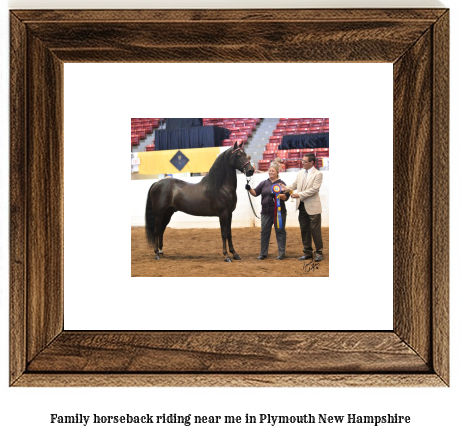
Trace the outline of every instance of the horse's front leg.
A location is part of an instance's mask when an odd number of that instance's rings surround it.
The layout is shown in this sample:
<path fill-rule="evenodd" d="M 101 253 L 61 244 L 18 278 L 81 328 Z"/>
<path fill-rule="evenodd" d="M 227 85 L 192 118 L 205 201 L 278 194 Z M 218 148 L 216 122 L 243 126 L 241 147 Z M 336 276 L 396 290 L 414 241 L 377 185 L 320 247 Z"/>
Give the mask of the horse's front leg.
<path fill-rule="evenodd" d="M 233 258 L 236 260 L 241 260 L 241 258 L 236 252 L 234 249 L 232 239 L 232 233 L 231 229 L 232 221 L 232 212 L 228 212 L 227 228 L 227 232 L 229 247 L 229 251 L 233 254 Z"/>
<path fill-rule="evenodd" d="M 228 216 L 227 212 L 225 212 L 219 216 L 221 231 L 222 238 L 223 242 L 223 255 L 225 256 L 224 261 L 228 262 L 232 262 L 227 251 L 228 228 Z"/>

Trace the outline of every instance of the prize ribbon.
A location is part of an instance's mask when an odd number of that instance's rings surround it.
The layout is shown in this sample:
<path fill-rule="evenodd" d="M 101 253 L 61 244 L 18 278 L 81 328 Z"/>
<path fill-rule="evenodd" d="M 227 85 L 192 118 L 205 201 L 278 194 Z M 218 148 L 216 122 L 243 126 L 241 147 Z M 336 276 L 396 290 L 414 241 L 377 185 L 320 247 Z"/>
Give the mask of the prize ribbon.
<path fill-rule="evenodd" d="M 281 186 L 278 184 L 274 184 L 271 189 L 275 196 L 274 220 L 274 224 L 276 228 L 283 229 L 283 224 L 281 212 L 281 201 L 278 195 L 282 193 Z"/>

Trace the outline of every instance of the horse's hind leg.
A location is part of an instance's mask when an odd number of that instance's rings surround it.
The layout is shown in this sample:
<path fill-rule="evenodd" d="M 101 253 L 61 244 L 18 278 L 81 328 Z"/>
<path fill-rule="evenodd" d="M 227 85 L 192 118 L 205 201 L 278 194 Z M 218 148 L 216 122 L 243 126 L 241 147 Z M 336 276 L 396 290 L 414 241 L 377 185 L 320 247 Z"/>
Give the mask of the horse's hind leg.
<path fill-rule="evenodd" d="M 229 251 L 233 254 L 233 258 L 236 260 L 241 260 L 241 258 L 236 252 L 234 249 L 232 239 L 232 233 L 231 229 L 232 219 L 232 212 L 228 212 L 227 229 L 227 235 L 229 246 Z"/>
<path fill-rule="evenodd" d="M 226 212 L 219 216 L 220 222 L 221 231 L 223 243 L 223 251 L 224 257 L 225 255 L 224 261 L 228 262 L 232 262 L 227 251 L 228 228 L 228 216 L 227 212 Z"/>
<path fill-rule="evenodd" d="M 156 213 L 155 218 L 156 226 L 155 224 L 154 237 L 154 244 L 155 260 L 159 260 L 160 258 L 160 251 L 159 249 L 160 237 L 162 234 L 162 245 L 163 243 L 163 218 L 164 214 L 162 213 Z"/>
<path fill-rule="evenodd" d="M 174 210 L 173 209 L 169 209 L 165 212 L 162 223 L 162 228 L 159 237 L 159 254 L 164 254 L 163 249 L 163 238 L 165 230 L 170 221 L 173 214 L 174 214 Z"/>

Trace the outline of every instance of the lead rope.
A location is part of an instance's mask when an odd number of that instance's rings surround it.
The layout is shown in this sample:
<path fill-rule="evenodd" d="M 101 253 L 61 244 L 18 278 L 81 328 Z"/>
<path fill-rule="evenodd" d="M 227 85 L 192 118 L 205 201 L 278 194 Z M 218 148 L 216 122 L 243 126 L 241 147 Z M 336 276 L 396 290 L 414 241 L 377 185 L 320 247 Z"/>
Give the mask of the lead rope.
<path fill-rule="evenodd" d="M 254 214 L 257 219 L 261 219 L 262 218 L 258 217 L 253 206 L 253 204 L 250 196 L 250 192 L 248 190 L 247 192 L 248 196 L 251 207 Z M 249 184 L 250 180 L 251 179 L 247 179 L 247 184 Z"/>

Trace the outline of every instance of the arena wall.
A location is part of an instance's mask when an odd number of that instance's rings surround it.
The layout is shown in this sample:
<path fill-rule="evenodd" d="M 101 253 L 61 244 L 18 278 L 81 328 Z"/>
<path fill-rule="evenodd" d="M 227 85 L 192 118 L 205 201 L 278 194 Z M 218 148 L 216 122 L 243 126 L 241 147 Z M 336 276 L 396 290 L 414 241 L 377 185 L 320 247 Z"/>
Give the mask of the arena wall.
<path fill-rule="evenodd" d="M 237 191 L 238 200 L 236 208 L 233 214 L 233 227 L 247 227 L 260 226 L 260 220 L 254 217 L 245 187 L 246 179 L 243 174 L 238 174 L 237 177 L 238 184 Z M 152 179 L 147 180 L 132 180 L 130 186 L 131 194 L 131 226 L 144 226 L 145 222 L 144 216 L 148 190 L 152 184 L 158 180 Z M 219 219 L 216 217 L 198 217 L 185 214 L 186 213 L 178 212 L 173 215 L 170 223 L 170 227 L 179 229 L 192 228 L 219 228 Z M 320 193 L 322 205 L 322 227 L 329 227 L 329 171 L 322 171 L 323 175 L 323 181 Z M 286 203 L 287 211 L 287 226 L 299 226 L 297 216 L 296 205 L 295 201 L 288 200 Z M 250 185 L 254 188 L 262 181 L 268 177 L 266 173 L 257 173 L 251 179 Z M 280 178 L 289 185 L 296 179 L 296 172 L 281 173 Z M 186 181 L 192 183 L 197 183 L 201 181 L 203 177 L 183 177 L 179 174 L 174 178 L 181 178 Z M 260 217 L 260 197 L 251 197 L 255 211 Z"/>

